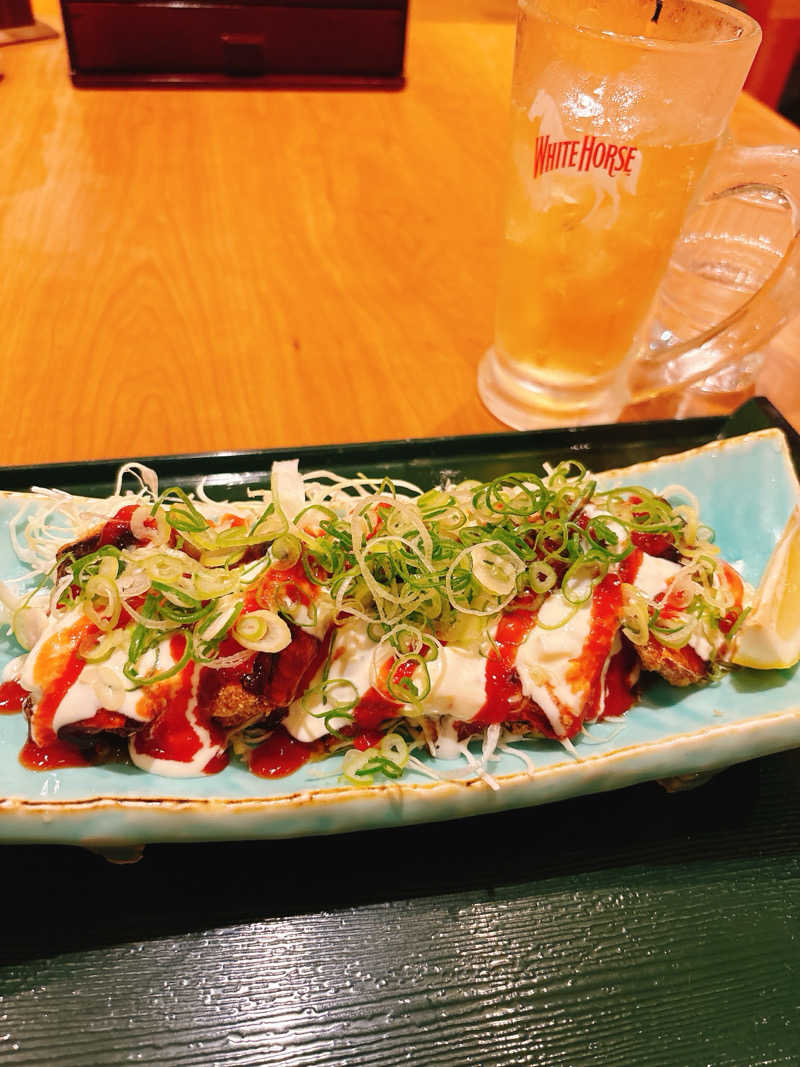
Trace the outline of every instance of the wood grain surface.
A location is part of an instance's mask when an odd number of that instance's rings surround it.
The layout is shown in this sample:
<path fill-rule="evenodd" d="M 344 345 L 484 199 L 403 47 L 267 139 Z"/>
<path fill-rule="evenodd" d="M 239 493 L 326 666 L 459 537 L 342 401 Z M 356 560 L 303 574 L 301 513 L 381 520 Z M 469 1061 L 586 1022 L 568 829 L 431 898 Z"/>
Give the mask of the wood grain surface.
<path fill-rule="evenodd" d="M 5 850 L 9 906 L 4 909 L 0 955 L 0 1058 L 21 1067 L 150 1064 L 288 1067 L 504 1065 L 508 1064 L 715 1067 L 797 1063 L 800 1040 L 800 762 L 795 752 L 741 765 L 692 792 L 669 795 L 656 783 L 563 804 L 446 824 L 318 839 L 201 846 L 149 846 L 139 864 L 123 868 L 74 849 L 13 847 Z"/>
<path fill-rule="evenodd" d="M 281 92 L 76 90 L 69 84 L 64 38 L 3 50 L 4 80 L 0 86 L 5 116 L 0 173 L 0 387 L 6 414 L 0 433 L 1 464 L 483 432 L 501 428 L 479 402 L 475 387 L 476 363 L 491 339 L 502 208 L 514 11 L 511 0 L 415 0 L 409 22 L 406 89 L 402 92 Z M 800 325 L 779 337 L 760 388 L 794 420 L 800 419 L 796 366 Z M 735 112 L 735 131 L 744 141 L 800 143 L 799 130 L 744 96 Z M 54 0 L 44 0 L 37 13 L 55 23 Z"/>

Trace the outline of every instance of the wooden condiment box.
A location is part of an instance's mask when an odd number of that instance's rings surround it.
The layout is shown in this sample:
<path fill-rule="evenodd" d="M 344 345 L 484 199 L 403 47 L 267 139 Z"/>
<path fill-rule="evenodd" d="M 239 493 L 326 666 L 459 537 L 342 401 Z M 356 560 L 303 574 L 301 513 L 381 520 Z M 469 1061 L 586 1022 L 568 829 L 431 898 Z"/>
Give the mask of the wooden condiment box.
<path fill-rule="evenodd" d="M 402 86 L 407 0 L 170 0 L 61 0 L 73 82 L 77 86 L 120 86 L 347 87 L 376 86 L 394 88 Z"/>

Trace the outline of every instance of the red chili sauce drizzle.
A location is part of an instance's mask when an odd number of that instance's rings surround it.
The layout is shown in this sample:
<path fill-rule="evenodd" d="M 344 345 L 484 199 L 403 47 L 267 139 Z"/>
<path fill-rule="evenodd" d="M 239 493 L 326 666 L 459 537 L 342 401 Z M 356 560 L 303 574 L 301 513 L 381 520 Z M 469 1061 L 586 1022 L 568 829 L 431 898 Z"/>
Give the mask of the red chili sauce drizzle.
<path fill-rule="evenodd" d="M 243 611 L 248 612 L 260 609 L 274 610 L 280 597 L 284 597 L 290 602 L 307 606 L 317 597 L 317 587 L 307 577 L 302 561 L 298 560 L 292 567 L 282 568 L 275 565 L 270 566 L 256 584 L 246 591 Z"/>
<path fill-rule="evenodd" d="M 91 765 L 88 759 L 78 747 L 68 742 L 56 739 L 43 746 L 37 745 L 30 739 L 25 742 L 19 756 L 19 761 L 26 769 L 39 771 L 71 767 L 86 767 Z"/>
<path fill-rule="evenodd" d="M 677 558 L 674 535 L 670 531 L 654 533 L 638 530 L 632 530 L 630 534 L 631 541 L 635 548 L 655 557 L 666 558 Z M 627 502 L 634 505 L 643 502 L 638 495 L 631 495 Z M 632 516 L 636 519 L 643 519 L 647 518 L 647 513 L 634 511 Z M 641 563 L 641 551 L 638 556 Z M 630 579 L 623 578 L 623 582 Z M 638 570 L 638 561 L 635 568 Z"/>
<path fill-rule="evenodd" d="M 17 682 L 12 680 L 4 682 L 0 686 L 0 714 L 12 714 L 21 712 L 23 700 L 30 694 Z"/>
<path fill-rule="evenodd" d="M 622 605 L 621 583 L 633 581 L 642 559 L 642 551 L 637 549 L 622 562 L 618 574 L 608 573 L 598 585 L 593 594 L 589 632 L 580 655 L 569 666 L 566 677 L 580 698 L 581 709 L 578 714 L 567 714 L 567 708 L 562 711 L 563 736 L 572 737 L 579 731 L 583 721 L 622 713 L 632 706 L 634 699 L 631 682 L 636 660 L 635 653 L 626 646 L 612 657 L 604 674 L 613 640 L 618 628 Z M 538 704 L 524 696 L 515 663 L 518 650 L 535 622 L 535 613 L 523 607 L 517 607 L 506 613 L 500 622 L 486 668 L 486 701 L 469 725 L 473 729 L 494 723 L 527 721 L 546 737 L 557 737 L 549 720 Z"/>
<path fill-rule="evenodd" d="M 371 686 L 361 697 L 353 710 L 353 722 L 368 731 L 377 729 L 382 722 L 397 715 L 401 702 L 395 699 L 385 691 L 388 686 L 389 675 L 392 671 L 392 683 L 396 686 L 413 675 L 416 665 L 415 660 L 404 660 L 394 668 L 394 660 L 389 660 L 382 666 L 377 686 Z M 348 733 L 346 728 L 343 732 Z"/>
<path fill-rule="evenodd" d="M 534 625 L 537 613 L 527 607 L 517 607 L 508 611 L 501 617 L 496 632 L 494 645 L 487 659 L 486 669 L 485 700 L 477 715 L 473 718 L 472 723 L 485 726 L 519 718 L 526 702 L 522 692 L 519 676 L 515 665 L 518 649 Z"/>
<path fill-rule="evenodd" d="M 104 525 L 101 532 L 98 547 L 109 545 L 119 546 L 128 543 L 140 545 L 147 543 L 146 539 L 136 538 L 131 529 L 131 521 L 134 513 L 142 504 L 130 504 L 122 507 Z M 157 530 L 157 523 L 155 517 L 148 516 L 143 519 L 143 524 L 147 529 Z"/>
<path fill-rule="evenodd" d="M 591 608 L 590 629 L 580 655 L 570 665 L 566 673 L 566 678 L 576 692 L 583 696 L 583 715 L 578 717 L 592 722 L 601 714 L 604 692 L 603 669 L 608 659 L 612 643 L 618 628 L 622 606 L 621 580 L 617 574 L 609 573 L 598 584 L 594 591 Z M 622 679 L 614 671 L 614 678 L 621 683 Z"/>
<path fill-rule="evenodd" d="M 39 655 L 36 667 L 37 674 L 41 672 L 45 674 L 43 695 L 34 710 L 30 725 L 30 738 L 37 747 L 44 748 L 58 741 L 53 725 L 56 712 L 61 702 L 82 671 L 85 661 L 79 650 L 83 643 L 91 640 L 99 634 L 98 628 L 86 619 L 82 619 L 67 629 L 56 634 L 46 643 Z"/>
<path fill-rule="evenodd" d="M 269 737 L 252 751 L 249 757 L 249 767 L 251 772 L 260 777 L 267 778 L 283 777 L 296 771 L 308 761 L 317 746 L 313 743 L 300 742 L 291 736 L 283 727 L 279 725 Z"/>
<path fill-rule="evenodd" d="M 597 671 L 585 716 L 586 721 L 622 716 L 635 702 L 634 681 L 638 673 L 638 657 L 632 646 L 624 640 L 620 649 L 612 655 L 603 677 L 603 668 L 622 610 L 622 584 L 633 584 L 643 559 L 642 548 L 637 547 L 621 562 L 617 575 L 610 574 L 605 577 L 596 590 L 592 608 L 592 621 L 588 645 L 596 640 L 601 657 L 596 657 L 594 663 L 586 666 Z"/>
<path fill-rule="evenodd" d="M 380 730 L 374 729 L 365 729 L 351 737 L 351 741 L 354 748 L 360 751 L 364 751 L 372 747 L 377 747 L 385 735 Z"/>
<path fill-rule="evenodd" d="M 32 770 L 44 770 L 66 767 L 85 767 L 91 765 L 79 747 L 70 742 L 59 739 L 53 728 L 54 717 L 59 705 L 80 674 L 85 662 L 78 650 L 82 643 L 95 637 L 100 631 L 87 620 L 82 620 L 60 634 L 55 635 L 49 648 L 45 666 L 49 674 L 42 698 L 35 708 L 29 727 L 29 738 L 23 746 L 19 758 L 21 765 Z"/>
<path fill-rule="evenodd" d="M 284 648 L 270 659 L 269 677 L 263 688 L 263 696 L 274 708 L 287 707 L 297 695 L 305 692 L 317 672 L 327 658 L 333 631 L 328 632 L 323 642 L 297 628 L 292 628 L 292 639 L 289 645 Z"/>
<path fill-rule="evenodd" d="M 198 699 L 193 701 L 195 663 L 190 660 L 177 675 L 163 683 L 155 683 L 149 692 L 150 699 L 163 705 L 155 718 L 133 736 L 131 744 L 138 754 L 175 762 L 191 762 L 203 745 L 199 730 L 203 729 L 208 733 L 211 745 L 218 749 L 203 769 L 203 773 L 215 773 L 228 764 L 226 731 L 211 721 L 209 703 L 199 699 L 202 687 L 198 682 Z M 176 661 L 181 658 L 185 647 L 185 638 L 180 634 L 174 634 L 170 640 L 170 651 Z M 189 718 L 190 710 L 194 715 L 197 726 Z M 164 694 L 164 686 L 169 688 Z"/>
<path fill-rule="evenodd" d="M 739 617 L 742 611 L 744 590 L 742 579 L 734 569 L 724 561 L 720 561 L 720 566 L 727 581 L 731 592 L 734 598 L 734 603 L 723 618 L 719 622 L 719 627 L 722 633 L 727 635 Z"/>
<path fill-rule="evenodd" d="M 253 651 L 250 656 L 238 665 L 230 667 L 214 668 L 204 667 L 200 669 L 197 687 L 197 702 L 201 709 L 209 708 L 221 689 L 227 685 L 241 682 L 242 677 L 251 671 L 257 654 Z M 218 652 L 220 658 L 223 659 L 243 651 L 242 647 L 232 638 L 228 635 L 220 644 Z M 177 640 L 175 645 L 171 644 L 171 650 L 177 646 Z"/>
<path fill-rule="evenodd" d="M 624 642 L 620 651 L 613 655 L 607 667 L 604 682 L 605 693 L 602 714 L 597 717 L 601 719 L 621 716 L 635 704 L 634 679 L 638 677 L 639 661 L 636 651 L 630 643 Z"/>

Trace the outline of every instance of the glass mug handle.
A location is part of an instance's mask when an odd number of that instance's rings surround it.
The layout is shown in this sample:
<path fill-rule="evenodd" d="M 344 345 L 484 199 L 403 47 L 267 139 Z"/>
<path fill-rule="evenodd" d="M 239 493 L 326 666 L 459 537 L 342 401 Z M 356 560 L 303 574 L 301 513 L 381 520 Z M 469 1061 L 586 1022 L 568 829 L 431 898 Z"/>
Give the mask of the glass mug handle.
<path fill-rule="evenodd" d="M 677 392 L 736 366 L 771 339 L 786 322 L 800 311 L 800 150 L 773 146 L 753 148 L 734 146 L 722 151 L 704 187 L 702 200 L 689 215 L 656 300 L 648 337 L 630 370 L 628 403 L 634 404 Z M 737 223 L 748 213 L 750 217 L 737 234 Z"/>

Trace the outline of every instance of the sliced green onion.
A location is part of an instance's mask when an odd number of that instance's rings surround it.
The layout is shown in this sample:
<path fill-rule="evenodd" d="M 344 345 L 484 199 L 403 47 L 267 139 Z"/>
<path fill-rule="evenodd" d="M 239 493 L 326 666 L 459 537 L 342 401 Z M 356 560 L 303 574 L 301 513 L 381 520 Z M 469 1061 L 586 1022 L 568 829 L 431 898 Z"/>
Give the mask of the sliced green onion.
<path fill-rule="evenodd" d="M 151 515 L 156 516 L 159 506 L 166 510 L 166 522 L 175 530 L 182 533 L 197 533 L 206 530 L 209 524 L 207 520 L 202 516 L 189 496 L 180 487 L 172 487 L 163 492 L 151 511 Z"/>
<path fill-rule="evenodd" d="M 270 555 L 273 566 L 284 571 L 293 567 L 300 559 L 302 548 L 300 540 L 295 535 L 285 534 L 277 537 L 270 547 Z"/>
<path fill-rule="evenodd" d="M 373 776 L 365 771 L 366 764 L 371 760 L 371 749 L 363 750 L 351 749 L 345 753 L 342 763 L 342 775 L 344 779 L 354 786 L 361 787 L 372 785 L 374 780 Z"/>
<path fill-rule="evenodd" d="M 409 704 L 420 705 L 430 693 L 431 685 L 431 680 L 426 660 L 421 655 L 411 654 L 400 657 L 392 666 L 386 681 L 386 688 L 389 695 L 402 704 Z M 409 666 L 413 671 L 412 675 L 407 673 Z M 395 678 L 400 673 L 400 679 Z"/>
<path fill-rule="evenodd" d="M 383 736 L 378 747 L 381 754 L 402 769 L 408 761 L 409 753 L 408 745 L 402 736 L 396 732 L 391 732 Z"/>
<path fill-rule="evenodd" d="M 287 647 L 291 641 L 291 632 L 288 625 L 276 613 L 265 610 L 258 610 L 239 616 L 233 627 L 233 637 L 244 647 L 254 651 L 269 653 L 276 653 Z"/>
<path fill-rule="evenodd" d="M 123 669 L 123 673 L 135 688 L 159 683 L 167 680 L 180 673 L 193 657 L 193 644 L 191 638 L 187 634 L 183 653 L 177 662 L 163 671 L 151 673 L 143 677 L 138 674 L 138 659 L 134 660 L 129 652 L 129 658 Z"/>
<path fill-rule="evenodd" d="M 127 640 L 128 632 L 122 629 L 116 629 L 101 635 L 98 639 L 80 643 L 78 649 L 79 654 L 87 663 L 96 664 L 106 661 L 112 653 L 123 647 Z"/>
<path fill-rule="evenodd" d="M 121 602 L 118 589 L 115 582 L 106 577 L 96 574 L 89 578 L 84 588 L 84 597 L 83 610 L 86 617 L 100 629 L 107 632 L 115 628 L 120 617 L 121 609 Z"/>
<path fill-rule="evenodd" d="M 587 554 L 571 565 L 566 572 L 562 581 L 562 595 L 567 603 L 579 607 L 587 603 L 591 600 L 595 588 L 608 571 L 608 563 L 592 555 Z"/>
<path fill-rule="evenodd" d="M 557 575 L 555 570 L 550 564 L 543 561 L 534 560 L 529 566 L 527 571 L 527 575 L 532 591 L 539 594 L 547 592 L 555 586 L 557 579 Z"/>

